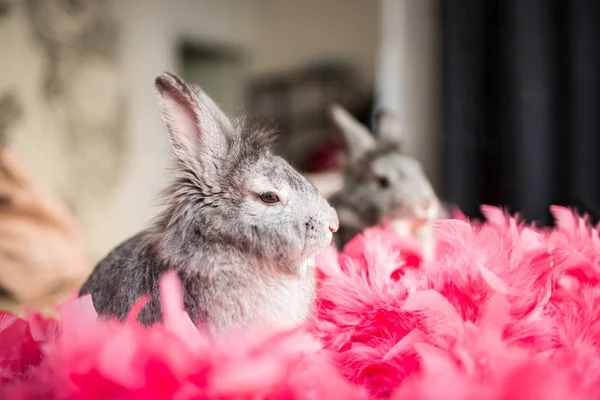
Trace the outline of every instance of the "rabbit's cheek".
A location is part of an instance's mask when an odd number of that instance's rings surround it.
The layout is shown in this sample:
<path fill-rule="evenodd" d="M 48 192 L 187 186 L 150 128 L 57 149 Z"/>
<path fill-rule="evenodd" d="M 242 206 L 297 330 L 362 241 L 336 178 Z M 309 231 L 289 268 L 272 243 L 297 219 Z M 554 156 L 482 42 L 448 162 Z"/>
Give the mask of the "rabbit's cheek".
<path fill-rule="evenodd" d="M 292 215 L 293 207 L 288 204 L 289 205 L 285 205 L 282 210 L 283 214 L 287 216 Z"/>

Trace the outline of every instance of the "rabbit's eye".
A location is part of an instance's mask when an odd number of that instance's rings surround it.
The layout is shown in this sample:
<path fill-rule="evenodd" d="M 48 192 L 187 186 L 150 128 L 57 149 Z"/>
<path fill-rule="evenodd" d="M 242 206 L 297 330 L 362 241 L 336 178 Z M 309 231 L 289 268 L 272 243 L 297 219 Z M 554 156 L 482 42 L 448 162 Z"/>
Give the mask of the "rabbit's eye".
<path fill-rule="evenodd" d="M 390 182 L 389 182 L 388 178 L 384 177 L 378 177 L 377 179 L 378 185 L 384 188 L 390 187 L 389 186 Z"/>
<path fill-rule="evenodd" d="M 272 204 L 276 203 L 280 201 L 279 197 L 275 193 L 271 192 L 266 192 L 259 195 L 260 200 L 264 203 L 268 204 Z"/>

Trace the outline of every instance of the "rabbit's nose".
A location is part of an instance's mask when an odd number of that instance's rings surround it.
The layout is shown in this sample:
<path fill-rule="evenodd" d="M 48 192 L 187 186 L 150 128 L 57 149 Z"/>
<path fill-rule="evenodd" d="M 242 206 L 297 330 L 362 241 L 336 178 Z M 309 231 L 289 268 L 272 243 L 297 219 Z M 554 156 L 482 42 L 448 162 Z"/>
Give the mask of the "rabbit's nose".
<path fill-rule="evenodd" d="M 338 231 L 339 227 L 339 220 L 336 212 L 332 207 L 332 219 L 330 223 L 329 224 L 329 228 L 330 232 L 334 233 Z"/>

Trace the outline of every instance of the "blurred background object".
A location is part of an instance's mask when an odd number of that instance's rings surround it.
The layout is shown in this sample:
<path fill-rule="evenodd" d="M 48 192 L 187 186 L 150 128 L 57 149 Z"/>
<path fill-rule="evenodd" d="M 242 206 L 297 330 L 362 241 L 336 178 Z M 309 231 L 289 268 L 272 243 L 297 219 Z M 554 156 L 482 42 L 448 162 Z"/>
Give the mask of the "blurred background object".
<path fill-rule="evenodd" d="M 0 152 L 0 285 L 5 298 L 10 297 L 20 304 L 29 306 L 43 304 L 49 297 L 65 295 L 82 283 L 88 272 L 89 267 L 83 238 L 70 212 L 63 203 L 44 187 L 22 164 L 12 150 L 4 148 Z"/>
<path fill-rule="evenodd" d="M 0 0 L 0 115 L 10 123 L 10 135 L 1 137 L 1 144 L 15 150 L 34 177 L 68 209 L 83 236 L 90 267 L 117 244 L 146 226 L 161 207 L 154 199 L 167 181 L 170 160 L 167 141 L 158 115 L 153 80 L 162 70 L 171 70 L 202 86 L 229 114 L 247 113 L 253 121 L 278 131 L 275 150 L 308 176 L 328 196 L 341 185 L 341 141 L 326 112 L 330 102 L 340 103 L 371 129 L 374 112 L 385 108 L 400 117 L 406 133 L 406 152 L 419 159 L 441 199 L 460 207 L 469 217 L 479 217 L 479 204 L 505 205 L 544 225 L 550 221 L 547 209 L 550 203 L 577 205 L 589 213 L 600 209 L 600 112 L 600 1 L 403 0 L 57 0 Z"/>

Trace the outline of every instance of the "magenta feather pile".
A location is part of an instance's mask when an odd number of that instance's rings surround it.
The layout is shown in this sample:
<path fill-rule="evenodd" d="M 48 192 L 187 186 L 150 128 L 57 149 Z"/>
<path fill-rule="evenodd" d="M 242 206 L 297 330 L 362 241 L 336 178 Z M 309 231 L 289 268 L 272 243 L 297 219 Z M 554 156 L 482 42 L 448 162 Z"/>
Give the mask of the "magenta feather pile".
<path fill-rule="evenodd" d="M 290 332 L 256 328 L 218 340 L 211 339 L 194 326 L 182 309 L 181 294 L 175 275 L 165 275 L 160 287 L 166 323 L 145 329 L 135 323 L 135 310 L 125 323 L 98 320 L 89 297 L 70 301 L 60 307 L 58 322 L 30 312 L 23 320 L 9 313 L 0 314 L 0 399 L 361 399 L 390 398 L 398 400 L 471 399 L 600 399 L 600 231 L 566 208 L 553 207 L 557 228 L 544 230 L 520 223 L 497 208 L 485 207 L 486 223 L 473 223 L 463 219 L 440 221 L 436 231 L 439 240 L 436 261 L 429 263 L 422 261 L 418 244 L 373 227 L 351 241 L 341 255 L 331 248 L 317 260 L 319 279 L 318 299 L 313 318 L 306 326 Z M 136 311 L 142 307 L 145 299 L 141 299 Z"/>

